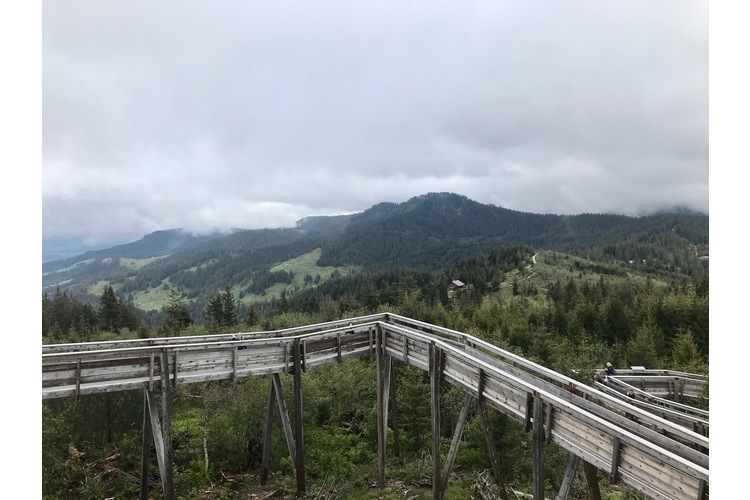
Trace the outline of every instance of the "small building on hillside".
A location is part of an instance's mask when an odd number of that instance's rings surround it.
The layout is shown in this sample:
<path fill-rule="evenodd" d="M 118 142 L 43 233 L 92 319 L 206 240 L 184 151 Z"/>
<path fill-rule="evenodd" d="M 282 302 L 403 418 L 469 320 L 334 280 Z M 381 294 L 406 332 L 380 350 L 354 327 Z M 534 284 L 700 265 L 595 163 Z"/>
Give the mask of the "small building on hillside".
<path fill-rule="evenodd" d="M 454 291 L 464 287 L 465 285 L 464 283 L 458 280 L 454 280 L 449 283 L 447 287 L 448 291 Z"/>

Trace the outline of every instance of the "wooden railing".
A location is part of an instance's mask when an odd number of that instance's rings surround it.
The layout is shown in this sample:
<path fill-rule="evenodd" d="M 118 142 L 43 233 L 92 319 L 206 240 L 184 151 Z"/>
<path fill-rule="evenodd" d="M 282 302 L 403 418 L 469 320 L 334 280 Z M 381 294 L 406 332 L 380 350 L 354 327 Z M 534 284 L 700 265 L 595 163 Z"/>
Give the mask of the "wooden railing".
<path fill-rule="evenodd" d="M 554 443 L 569 451 L 572 457 L 579 458 L 652 498 L 707 500 L 709 438 L 704 434 L 593 386 L 589 386 L 469 335 L 393 314 L 380 314 L 277 331 L 243 334 L 243 340 L 234 341 L 231 334 L 78 344 L 42 346 L 42 398 L 77 397 L 81 395 L 137 389 L 152 390 L 164 381 L 173 387 L 181 384 L 292 372 L 297 365 L 304 372 L 317 366 L 362 356 L 382 356 L 439 374 L 441 378 L 537 433 L 546 444 Z"/>

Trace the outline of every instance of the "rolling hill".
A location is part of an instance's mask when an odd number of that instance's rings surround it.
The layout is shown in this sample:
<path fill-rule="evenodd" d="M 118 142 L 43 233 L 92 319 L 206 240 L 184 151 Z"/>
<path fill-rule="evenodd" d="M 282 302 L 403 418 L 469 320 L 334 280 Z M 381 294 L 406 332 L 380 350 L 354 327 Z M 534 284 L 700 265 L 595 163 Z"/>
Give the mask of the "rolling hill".
<path fill-rule="evenodd" d="M 560 215 L 527 213 L 479 203 L 453 193 L 429 193 L 401 203 L 380 203 L 358 214 L 326 217 L 311 217 L 300 220 L 294 228 L 239 230 L 223 235 L 194 236 L 178 230 L 155 232 L 134 243 L 86 253 L 78 257 L 43 264 L 43 291 L 68 290 L 81 296 L 97 297 L 106 284 L 148 310 L 158 310 L 165 304 L 170 290 L 177 290 L 182 297 L 199 306 L 218 291 L 228 287 L 246 302 L 264 300 L 285 290 L 293 290 L 303 281 L 315 285 L 342 274 L 403 268 L 427 271 L 446 269 L 463 259 L 490 252 L 494 249 L 525 245 L 538 249 L 555 250 L 607 263 L 621 263 L 653 273 L 667 272 L 690 275 L 700 271 L 708 264 L 708 215 L 675 212 L 639 217 L 605 214 Z M 281 265 L 295 261 L 304 265 Z"/>

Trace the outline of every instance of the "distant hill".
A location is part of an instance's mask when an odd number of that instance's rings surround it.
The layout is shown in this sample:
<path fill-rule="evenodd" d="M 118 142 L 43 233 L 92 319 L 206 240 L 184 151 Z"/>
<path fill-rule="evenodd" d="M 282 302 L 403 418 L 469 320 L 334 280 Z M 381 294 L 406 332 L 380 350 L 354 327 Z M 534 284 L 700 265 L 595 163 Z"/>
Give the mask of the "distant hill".
<path fill-rule="evenodd" d="M 294 228 L 239 230 L 227 235 L 194 236 L 179 230 L 159 231 L 131 244 L 88 252 L 78 257 L 43 264 L 43 290 L 65 289 L 81 294 L 100 295 L 103 282 L 111 284 L 118 294 L 155 305 L 166 299 L 169 290 L 175 290 L 198 307 L 219 290 L 230 287 L 244 300 L 265 300 L 265 294 L 294 289 L 302 278 L 279 264 L 296 259 L 307 262 L 313 254 L 318 261 L 306 265 L 305 271 L 316 283 L 340 272 L 373 271 L 401 268 L 435 271 L 448 268 L 460 260 L 499 249 L 522 245 L 541 250 L 556 250 L 607 263 L 623 263 L 649 272 L 698 273 L 707 265 L 708 245 L 708 215 L 688 213 L 663 213 L 641 217 L 604 214 L 585 214 L 569 216 L 520 212 L 478 203 L 463 196 L 450 193 L 429 193 L 401 203 L 380 203 L 363 212 L 349 215 L 311 217 L 300 220 Z"/>
<path fill-rule="evenodd" d="M 355 263 L 370 269 L 382 269 L 397 266 L 438 269 L 443 268 L 468 255 L 498 247 L 524 244 L 540 248 L 564 250 L 576 250 L 597 245 L 616 246 L 631 238 L 634 247 L 639 242 L 655 242 L 656 234 L 661 234 L 660 239 L 674 240 L 666 246 L 708 245 L 708 216 L 681 214 L 662 214 L 646 217 L 633 217 L 605 214 L 585 214 L 570 216 L 526 213 L 478 203 L 463 196 L 449 193 L 431 193 L 413 198 L 402 204 L 383 203 L 353 216 L 343 235 L 324 248 L 320 261 L 320 265 L 341 265 Z M 612 258 L 626 260 L 650 258 L 649 252 L 633 252 L 630 257 L 611 252 Z"/>
<path fill-rule="evenodd" d="M 179 229 L 172 229 L 153 232 L 134 242 L 104 249 L 90 250 L 78 255 L 43 263 L 43 273 L 50 272 L 67 267 L 84 260 L 120 257 L 139 259 L 153 257 L 159 257 L 183 250 L 193 245 L 221 237 L 227 233 L 214 232 L 207 235 L 194 235 Z"/>

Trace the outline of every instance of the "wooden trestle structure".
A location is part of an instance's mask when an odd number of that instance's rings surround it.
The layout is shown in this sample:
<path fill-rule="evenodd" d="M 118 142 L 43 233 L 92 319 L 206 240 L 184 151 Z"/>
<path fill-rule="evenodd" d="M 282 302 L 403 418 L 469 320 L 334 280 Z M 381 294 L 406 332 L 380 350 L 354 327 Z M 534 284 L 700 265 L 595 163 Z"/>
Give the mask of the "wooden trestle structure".
<path fill-rule="evenodd" d="M 298 492 L 305 493 L 302 375 L 317 366 L 362 356 L 376 357 L 378 440 L 378 486 L 385 486 L 386 440 L 389 416 L 396 435 L 393 368 L 394 359 L 429 372 L 432 416 L 433 498 L 441 500 L 446 490 L 471 405 L 475 399 L 483 422 L 494 478 L 505 492 L 502 468 L 495 455 L 487 412 L 491 408 L 508 416 L 533 434 L 533 498 L 544 499 L 543 446 L 554 444 L 570 452 L 568 466 L 557 499 L 566 499 L 578 468 L 582 464 L 592 499 L 600 498 L 596 471 L 604 471 L 614 483 L 620 481 L 654 499 L 708 500 L 709 464 L 708 414 L 687 413 L 675 397 L 700 397 L 705 378 L 687 374 L 658 372 L 654 384 L 667 384 L 667 393 L 650 396 L 648 374 L 639 373 L 636 380 L 619 375 L 605 386 L 588 386 L 469 335 L 389 313 L 385 313 L 284 330 L 243 334 L 243 340 L 233 340 L 232 334 L 42 346 L 42 399 L 129 390 L 144 390 L 142 498 L 148 498 L 148 466 L 152 441 L 155 449 L 165 498 L 173 499 L 170 391 L 180 384 L 258 376 L 269 376 L 268 406 L 261 469 L 261 484 L 267 482 L 274 406 L 278 407 Z M 445 463 L 441 463 L 440 442 L 441 429 L 439 387 L 447 382 L 465 391 L 464 402 Z M 279 378 L 281 373 L 294 376 L 294 422 L 290 421 Z M 642 396 L 635 400 L 622 396 L 632 386 Z M 154 394 L 161 390 L 161 412 Z"/>

